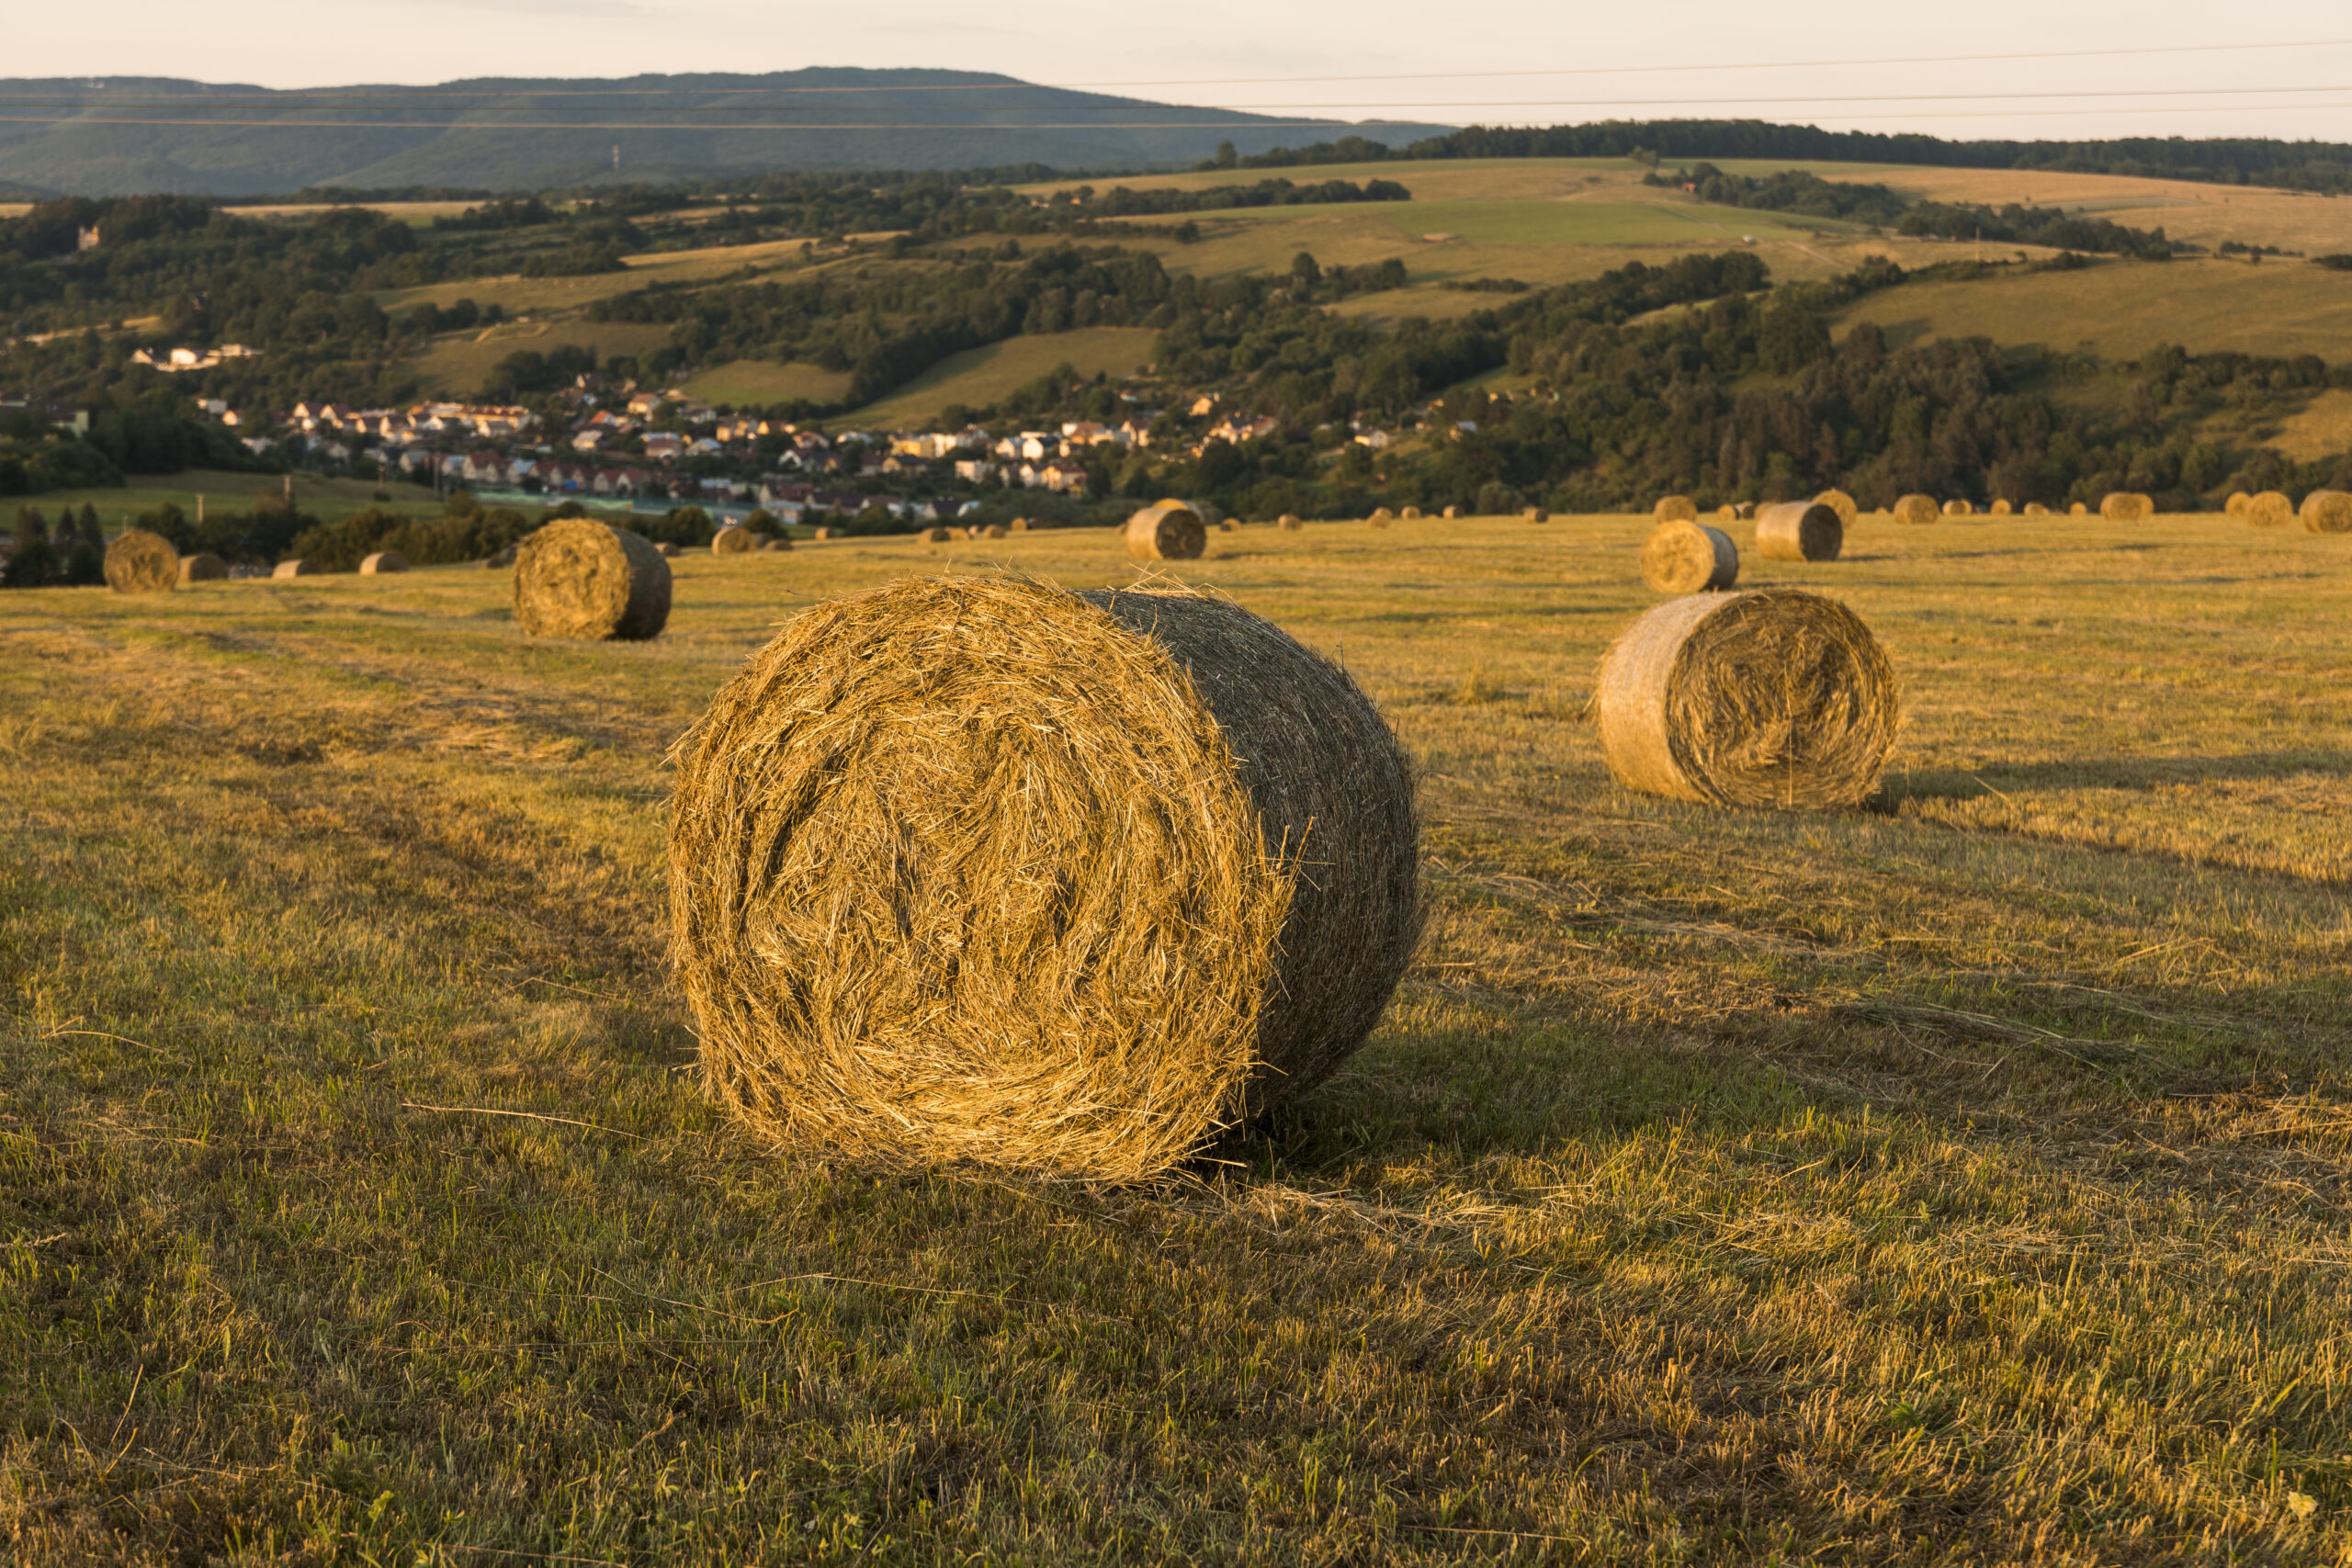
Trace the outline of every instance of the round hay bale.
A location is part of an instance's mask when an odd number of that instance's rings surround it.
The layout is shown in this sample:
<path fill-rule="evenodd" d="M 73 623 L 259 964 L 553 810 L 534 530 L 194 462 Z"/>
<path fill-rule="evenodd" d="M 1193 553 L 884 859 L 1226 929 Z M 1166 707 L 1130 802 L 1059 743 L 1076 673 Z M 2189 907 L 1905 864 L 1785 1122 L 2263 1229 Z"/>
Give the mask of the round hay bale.
<path fill-rule="evenodd" d="M 673 541 L 661 541 L 654 544 L 655 550 L 665 558 L 673 558 L 681 555 L 680 547 Z"/>
<path fill-rule="evenodd" d="M 1932 524 L 1942 515 L 1942 510 L 1933 499 L 1923 494 L 1914 493 L 1899 497 L 1892 510 L 1894 519 L 1899 523 L 1918 525 Z"/>
<path fill-rule="evenodd" d="M 2277 491 L 2266 491 L 2251 497 L 2245 516 L 2250 525 L 2259 527 L 2279 527 L 2287 525 L 2295 516 L 2295 508 L 2287 495 Z"/>
<path fill-rule="evenodd" d="M 1966 517 L 1973 515 L 1975 510 L 1972 502 L 1962 498 L 1954 498 L 1944 502 L 1941 508 L 1942 514 L 1951 517 Z"/>
<path fill-rule="evenodd" d="M 2254 498 L 2247 491 L 2236 491 L 2228 497 L 2223 509 L 2226 515 L 2234 520 L 2245 520 L 2248 509 Z"/>
<path fill-rule="evenodd" d="M 1732 538 L 1724 531 L 1689 521 L 1657 524 L 1642 552 L 1643 581 L 1655 592 L 1681 594 L 1730 589 L 1737 581 L 1738 555 Z"/>
<path fill-rule="evenodd" d="M 178 581 L 183 584 L 197 581 L 226 580 L 230 575 L 226 564 L 219 556 L 209 552 L 180 558 L 178 565 Z"/>
<path fill-rule="evenodd" d="M 516 560 L 519 550 L 519 545 L 510 543 L 481 564 L 486 569 L 500 570 L 511 568 Z"/>
<path fill-rule="evenodd" d="M 718 694 L 691 740 L 676 788 L 669 857 L 673 953 L 698 1030 L 705 1083 L 753 1130 L 780 1146 L 824 1150 L 892 1167 L 957 1160 L 1116 1180 L 1151 1177 L 1240 1119 L 1304 1096 L 1355 1050 L 1376 1021 L 1418 942 L 1417 825 L 1408 765 L 1376 709 L 1342 671 L 1229 601 L 1185 592 L 1068 592 L 1029 581 L 906 580 L 802 614 Z"/>
<path fill-rule="evenodd" d="M 1190 504 L 1179 500 L 1164 500 L 1154 506 L 1136 512 L 1124 527 L 1124 536 L 1129 555 L 1139 561 L 1199 558 L 1205 547 L 1205 526 L 1199 513 Z"/>
<path fill-rule="evenodd" d="M 1460 507 L 1456 505 L 1448 505 L 1442 509 L 1441 515 L 1442 520 L 1453 521 L 1458 520 L 1462 515 Z"/>
<path fill-rule="evenodd" d="M 790 551 L 793 547 L 793 541 L 784 535 L 765 538 L 759 547 L 763 551 Z"/>
<path fill-rule="evenodd" d="M 922 531 L 917 537 L 928 544 L 941 544 L 951 542 L 955 536 L 953 531 L 944 526 L 934 526 Z"/>
<path fill-rule="evenodd" d="M 2352 533 L 2352 493 L 2330 490 L 2320 490 L 2310 492 L 2306 497 L 2300 511 L 2301 517 L 2307 530 L 2316 533 Z"/>
<path fill-rule="evenodd" d="M 1831 488 L 1821 492 L 1814 498 L 1815 503 L 1828 506 L 1836 513 L 1842 527 L 1851 527 L 1859 513 L 1857 503 L 1849 494 L 1838 489 Z"/>
<path fill-rule="evenodd" d="M 1418 506 L 1408 505 L 1402 509 L 1400 519 L 1404 521 L 1418 521 L 1423 519 L 1423 513 Z"/>
<path fill-rule="evenodd" d="M 2029 502 L 2024 506 L 2022 514 L 2029 517 L 2043 517 L 2050 514 L 2048 507 L 2039 502 Z"/>
<path fill-rule="evenodd" d="M 1662 523 L 1673 521 L 1696 521 L 1698 514 L 1696 505 L 1688 496 L 1669 495 L 1661 498 L 1653 505 L 1653 522 Z"/>
<path fill-rule="evenodd" d="M 2087 515 L 2089 512 L 2086 502 L 2077 502 L 2070 505 L 2069 515 L 2079 517 Z"/>
<path fill-rule="evenodd" d="M 1837 559 L 1841 552 L 1844 527 L 1835 509 L 1824 502 L 1792 502 L 1768 505 L 1759 510 L 1756 523 L 1756 540 L 1759 555 L 1768 559 L 1799 561 L 1827 561 Z"/>
<path fill-rule="evenodd" d="M 1008 536 L 1008 531 L 1004 525 L 990 524 L 979 529 L 979 536 L 988 539 L 1001 539 Z"/>
<path fill-rule="evenodd" d="M 2013 514 L 2013 508 L 2009 501 L 2005 498 L 1997 498 L 1989 504 L 1987 514 L 1997 517 L 2006 517 Z"/>
<path fill-rule="evenodd" d="M 841 536 L 840 531 L 831 525 L 818 525 L 813 531 L 813 537 L 818 540 L 830 540 Z"/>
<path fill-rule="evenodd" d="M 1368 527 L 1385 530 L 1390 525 L 1391 519 L 1384 508 L 1376 511 L 1366 520 Z"/>
<path fill-rule="evenodd" d="M 1025 532 L 1030 531 L 1033 525 L 1030 520 L 1024 517 L 1014 517 L 1008 525 L 1011 532 Z"/>
<path fill-rule="evenodd" d="M 1601 663 L 1595 703 L 1607 764 L 1622 784 L 1646 793 L 1726 806 L 1797 809 L 1851 807 L 1871 794 L 1893 744 L 1899 702 L 1893 668 L 1861 618 L 1837 601 L 1792 588 L 1673 599 L 1646 613 L 1618 638 Z"/>
<path fill-rule="evenodd" d="M 1719 521 L 1730 522 L 1737 520 L 1737 509 L 1733 503 L 1724 503 L 1718 508 L 1716 514 Z"/>
<path fill-rule="evenodd" d="M 1301 520 L 1294 514 L 1284 513 L 1278 518 L 1277 527 L 1283 531 L 1300 531 L 1303 526 Z"/>
<path fill-rule="evenodd" d="M 672 571 L 667 560 L 642 536 L 588 517 L 550 521 L 520 542 L 514 582 L 514 606 L 516 623 L 530 636 L 595 639 L 647 639 L 658 635 L 665 625 L 672 600 Z"/>
<path fill-rule="evenodd" d="M 109 588 L 118 592 L 133 593 L 166 591 L 180 581 L 180 559 L 175 547 L 163 536 L 148 530 L 128 529 L 105 548 L 102 573 Z"/>
<path fill-rule="evenodd" d="M 1757 514 L 1758 509 L 1757 503 L 1752 502 L 1740 502 L 1733 504 L 1737 520 L 1745 521 L 1753 520 Z"/>
<path fill-rule="evenodd" d="M 271 573 L 273 579 L 288 579 L 318 574 L 319 570 L 315 564 L 304 558 L 297 558 L 277 562 Z M 496 565 L 495 559 L 488 564 Z"/>
<path fill-rule="evenodd" d="M 2098 513 L 2105 520 L 2112 522 L 2142 522 L 2153 516 L 2154 509 L 2152 499 L 2143 493 L 2118 491 L 2106 494 L 2099 504 Z"/>
<path fill-rule="evenodd" d="M 710 547 L 713 554 L 722 556 L 753 552 L 756 547 L 751 533 L 739 525 L 729 525 L 721 527 L 714 534 Z"/>
<path fill-rule="evenodd" d="M 408 560 L 402 553 L 395 550 L 385 550 L 372 553 L 364 558 L 358 570 L 361 575 L 381 575 L 405 572 L 410 569 Z"/>
<path fill-rule="evenodd" d="M 1226 518 L 1217 525 L 1220 532 L 1239 532 L 1243 526 L 1241 523 L 1232 518 Z"/>
<path fill-rule="evenodd" d="M 1525 521 L 1536 524 L 1547 523 L 1551 517 L 1547 509 L 1538 506 L 1531 506 L 1524 509 L 1521 515 Z"/>

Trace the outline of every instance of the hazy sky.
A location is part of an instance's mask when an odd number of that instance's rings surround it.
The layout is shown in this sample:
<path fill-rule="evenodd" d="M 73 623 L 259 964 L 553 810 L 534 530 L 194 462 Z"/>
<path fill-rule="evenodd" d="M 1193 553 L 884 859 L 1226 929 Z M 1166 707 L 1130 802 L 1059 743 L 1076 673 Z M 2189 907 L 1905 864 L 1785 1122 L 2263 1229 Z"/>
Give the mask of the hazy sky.
<path fill-rule="evenodd" d="M 1167 6 L 1035 0 L 997 7 L 951 0 L 777 6 L 769 0 L 380 0 L 370 6 L 320 6 L 313 0 L 85 0 L 85 4 L 11 6 L 0 71 L 21 76 L 163 75 L 286 86 L 438 82 L 473 75 L 621 76 L 647 71 L 775 71 L 811 65 L 922 65 L 984 70 L 1170 101 L 1352 119 L 1392 118 L 1454 123 L 1534 123 L 1705 113 L 1956 136 L 2286 135 L 2352 141 L 2352 8 L 2339 0 L 2259 0 L 2248 5 L 1994 0 L 1936 6 L 1856 0 L 1760 7 L 1746 0 L 1657 0 L 1603 7 L 1540 0 L 1396 5 L 1353 0 L 1200 0 Z M 2188 52 L 1869 66 L 1792 62 L 2167 48 Z M 1244 84 L 1237 78 L 1384 76 L 1382 80 Z M 2213 47 L 2247 41 L 2297 46 L 2259 51 Z M 1738 62 L 1770 69 L 1700 70 Z"/>

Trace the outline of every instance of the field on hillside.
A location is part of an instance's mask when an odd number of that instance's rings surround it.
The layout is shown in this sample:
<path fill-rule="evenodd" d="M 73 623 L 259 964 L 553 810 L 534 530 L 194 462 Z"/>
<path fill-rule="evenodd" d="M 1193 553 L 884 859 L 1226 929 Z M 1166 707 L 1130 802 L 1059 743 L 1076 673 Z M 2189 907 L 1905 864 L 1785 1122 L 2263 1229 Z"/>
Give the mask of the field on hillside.
<path fill-rule="evenodd" d="M 1137 374 L 1148 361 L 1159 333 L 1148 328 L 1092 327 L 1048 334 L 1021 336 L 951 355 L 888 398 L 826 423 L 833 427 L 888 430 L 918 427 L 935 422 L 943 409 L 956 402 L 977 408 L 993 405 L 1014 390 L 1068 363 L 1083 376 L 1106 375 L 1116 380 Z"/>
<path fill-rule="evenodd" d="M 664 324 L 596 321 L 574 318 L 503 323 L 490 329 L 439 337 L 417 362 L 417 372 L 427 394 L 449 397 L 470 397 L 482 392 L 495 366 L 511 355 L 526 350 L 544 353 L 562 345 L 592 348 L 601 356 L 647 354 L 670 343 L 670 329 Z"/>
<path fill-rule="evenodd" d="M 846 395 L 852 380 L 850 373 L 825 370 L 820 366 L 799 363 L 782 365 L 746 360 L 723 364 L 698 373 L 680 385 L 690 395 L 718 405 L 765 406 L 798 399 L 831 402 Z"/>
<path fill-rule="evenodd" d="M 130 477 L 125 486 L 46 491 L 25 502 L 52 515 L 62 508 L 93 504 L 110 534 L 130 519 L 167 502 L 177 505 L 192 519 L 197 513 L 199 496 L 210 506 L 248 513 L 259 493 L 288 494 L 285 476 L 210 470 L 189 470 L 169 475 Z M 430 485 L 420 486 L 397 478 L 382 488 L 372 478 L 345 479 L 305 473 L 292 476 L 290 493 L 298 507 L 331 521 L 371 504 L 390 511 L 438 513 L 443 507 Z M 380 487 L 390 499 L 380 503 L 373 500 Z"/>
<path fill-rule="evenodd" d="M 478 570 L 208 585 L 143 600 L 84 590 L 0 592 L 0 747 L 13 780 L 0 872 L 0 1536 L 18 1562 L 2340 1562 L 2352 1556 L 2352 1099 L 2342 1022 L 2351 1003 L 2352 539 L 2176 518 L 1858 525 L 1838 564 L 1747 563 L 1747 579 L 1835 592 L 1871 624 L 1901 674 L 1907 716 L 1880 801 L 1850 815 L 1728 813 L 1629 795 L 1609 782 L 1585 711 L 1597 654 L 1640 609 L 1638 518 L 1244 529 L 1169 575 L 1221 590 L 1342 661 L 1385 708 L 1421 770 L 1430 939 L 1375 1038 L 1325 1089 L 1166 1182 L 1126 1190 L 947 1172 L 888 1176 L 769 1155 L 731 1133 L 695 1088 L 691 1027 L 664 961 L 665 750 L 745 656 L 812 601 L 915 572 L 1023 571 L 1085 587 L 1137 576 L 1099 529 L 951 547 L 857 540 L 743 558 L 680 558 L 670 630 L 642 646 L 531 644 L 512 625 L 504 574 Z"/>

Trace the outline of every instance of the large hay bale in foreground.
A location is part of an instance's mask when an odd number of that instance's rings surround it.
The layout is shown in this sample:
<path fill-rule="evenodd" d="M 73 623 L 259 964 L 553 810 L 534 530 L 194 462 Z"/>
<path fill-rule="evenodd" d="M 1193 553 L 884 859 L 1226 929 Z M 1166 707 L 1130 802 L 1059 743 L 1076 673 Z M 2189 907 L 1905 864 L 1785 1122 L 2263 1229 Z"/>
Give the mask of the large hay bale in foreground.
<path fill-rule="evenodd" d="M 288 579 L 319 574 L 319 568 L 306 558 L 295 558 L 277 562 L 273 569 L 272 579 Z M 493 561 L 488 564 L 497 564 Z"/>
<path fill-rule="evenodd" d="M 2112 522 L 2144 522 L 2154 514 L 2154 507 L 2152 498 L 2144 494 L 2134 492 L 2109 492 L 2101 501 L 2098 511 L 2102 519 Z"/>
<path fill-rule="evenodd" d="M 386 550 L 372 553 L 364 558 L 358 570 L 362 575 L 381 575 L 406 572 L 410 568 L 407 558 L 401 551 Z"/>
<path fill-rule="evenodd" d="M 1645 583 L 1656 592 L 1679 594 L 1727 590 L 1736 582 L 1739 564 L 1736 545 L 1726 532 L 1694 522 L 1678 522 L 1657 524 L 1645 543 L 1642 554 L 1642 573 Z"/>
<path fill-rule="evenodd" d="M 521 541 L 513 581 L 515 621 L 527 635 L 573 638 L 640 640 L 657 636 L 665 625 L 672 600 L 672 571 L 668 561 L 642 536 L 588 517 L 550 521 Z"/>
<path fill-rule="evenodd" d="M 2299 513 L 2306 528 L 2314 533 L 2338 533 L 2352 532 L 2352 493 L 2329 490 L 2320 490 L 2308 493 Z"/>
<path fill-rule="evenodd" d="M 1191 505 L 1180 500 L 1164 500 L 1154 506 L 1136 512 L 1125 526 L 1124 536 L 1129 555 L 1139 561 L 1199 558 L 1205 547 L 1207 531 L 1201 516 Z"/>
<path fill-rule="evenodd" d="M 2286 494 L 2273 490 L 2254 494 L 2249 501 L 2244 515 L 2249 525 L 2259 527 L 2283 527 L 2295 519 L 2296 513 L 2293 503 Z"/>
<path fill-rule="evenodd" d="M 1821 492 L 1813 498 L 1815 504 L 1826 505 L 1836 513 L 1842 527 L 1851 527 L 1859 513 L 1858 504 L 1849 494 L 1838 489 L 1831 488 Z"/>
<path fill-rule="evenodd" d="M 714 533 L 711 543 L 712 554 L 720 556 L 751 553 L 757 547 L 751 532 L 739 525 L 729 525 L 721 527 Z"/>
<path fill-rule="evenodd" d="M 229 576 L 227 565 L 219 555 L 205 552 L 181 558 L 178 564 L 178 581 L 184 584 L 196 581 L 226 580 Z"/>
<path fill-rule="evenodd" d="M 1891 513 L 1896 522 L 1912 525 L 1927 525 L 1935 523 L 1942 514 L 1941 509 L 1932 497 L 1917 493 L 1903 495 L 1894 503 Z"/>
<path fill-rule="evenodd" d="M 1696 505 L 1689 497 L 1680 495 L 1668 495 L 1657 500 L 1653 508 L 1653 521 L 1659 523 L 1677 521 L 1696 521 L 1698 514 Z"/>
<path fill-rule="evenodd" d="M 1766 559 L 1801 561 L 1836 560 L 1842 550 L 1843 525 L 1836 511 L 1826 503 L 1796 502 L 1768 505 L 1759 511 L 1756 523 L 1756 537 L 1758 553 Z"/>
<path fill-rule="evenodd" d="M 897 1165 L 963 1160 L 1117 1180 L 1156 1174 L 1239 1119 L 1306 1094 L 1363 1041 L 1408 961 L 1418 939 L 1417 829 L 1408 770 L 1380 715 L 1343 671 L 1261 619 L 1217 597 L 1172 592 L 1069 592 L 1026 581 L 910 580 L 808 610 L 743 667 L 683 747 L 669 855 L 674 954 L 698 1028 L 706 1084 L 752 1128 L 779 1145 Z"/>
<path fill-rule="evenodd" d="M 109 588 L 118 592 L 131 593 L 166 591 L 180 581 L 180 561 L 175 548 L 163 536 L 150 531 L 134 529 L 126 531 L 106 547 L 103 558 L 103 576 Z"/>
<path fill-rule="evenodd" d="M 1623 784 L 1647 793 L 1720 805 L 1789 809 L 1826 809 L 1855 806 L 1871 793 L 1893 743 L 1899 703 L 1893 669 L 1860 617 L 1837 601 L 1793 588 L 1674 599 L 1649 611 L 1619 637 L 1603 660 L 1594 701 L 1608 766 Z"/>

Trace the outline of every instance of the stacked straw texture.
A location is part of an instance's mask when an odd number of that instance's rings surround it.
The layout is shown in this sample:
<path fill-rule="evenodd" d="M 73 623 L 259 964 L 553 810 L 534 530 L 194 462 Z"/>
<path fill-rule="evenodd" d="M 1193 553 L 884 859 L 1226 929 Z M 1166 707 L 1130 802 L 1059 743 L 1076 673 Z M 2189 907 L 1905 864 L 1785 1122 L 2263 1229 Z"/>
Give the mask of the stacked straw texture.
<path fill-rule="evenodd" d="M 1838 513 L 1826 502 L 1798 502 L 1770 504 L 1759 510 L 1756 523 L 1756 537 L 1758 553 L 1766 559 L 1795 561 L 1826 561 L 1837 559 L 1842 550 L 1843 525 Z"/>
<path fill-rule="evenodd" d="M 127 530 L 107 547 L 103 559 L 103 575 L 109 588 L 118 592 L 135 593 L 169 590 L 180 581 L 180 561 L 176 550 L 164 537 L 151 531 Z"/>
<path fill-rule="evenodd" d="M 2152 497 L 2138 492 L 2109 492 L 2100 502 L 2099 514 L 2103 519 L 2112 522 L 2140 522 L 2148 520 L 2155 513 Z"/>
<path fill-rule="evenodd" d="M 1654 522 L 1697 521 L 1698 512 L 1694 502 L 1688 496 L 1669 495 L 1659 499 L 1654 505 L 1653 516 Z"/>
<path fill-rule="evenodd" d="M 1620 637 L 1602 660 L 1595 700 L 1604 752 L 1612 773 L 1627 787 L 1660 795 L 1726 806 L 1792 809 L 1828 809 L 1853 807 L 1871 794 L 1892 746 L 1899 707 L 1893 669 L 1860 617 L 1836 601 L 1792 588 L 1670 600 L 1645 614 Z"/>
<path fill-rule="evenodd" d="M 1356 1048 L 1377 1020 L 1418 942 L 1417 826 L 1408 767 L 1378 712 L 1341 671 L 1230 602 L 1180 592 L 1068 592 L 1031 581 L 967 579 L 903 581 L 808 611 L 747 664 L 682 745 L 670 851 L 673 952 L 700 1032 L 706 1082 L 751 1128 L 779 1145 L 898 1165 L 964 1160 L 1116 1180 L 1152 1176 L 1244 1116 L 1304 1096 Z"/>
<path fill-rule="evenodd" d="M 1136 513 L 1125 525 L 1124 534 L 1129 556 L 1142 561 L 1198 558 L 1205 549 L 1206 529 L 1201 516 L 1186 502 L 1165 499 L 1156 505 Z"/>
<path fill-rule="evenodd" d="M 1736 544 L 1724 531 L 1691 522 L 1668 522 L 1656 525 L 1641 554 L 1644 583 L 1656 592 L 1679 594 L 1726 590 L 1736 585 L 1739 563 Z"/>
<path fill-rule="evenodd" d="M 640 640 L 657 636 L 665 625 L 672 600 L 672 573 L 668 561 L 641 536 L 588 518 L 551 520 L 521 542 L 514 575 L 514 605 L 516 621 L 527 635 L 571 638 Z"/>
<path fill-rule="evenodd" d="M 1894 504 L 1891 513 L 1897 522 L 1913 525 L 1926 525 L 1934 523 L 1941 514 L 1941 510 L 1934 499 L 1926 495 L 1915 493 L 1901 496 Z"/>
<path fill-rule="evenodd" d="M 229 574 L 226 563 L 217 555 L 207 552 L 181 558 L 178 566 L 178 580 L 181 583 L 225 580 Z"/>
<path fill-rule="evenodd" d="M 1858 507 L 1853 498 L 1842 490 L 1832 488 L 1822 492 L 1814 498 L 1815 503 L 1830 507 L 1837 514 L 1842 527 L 1851 528 L 1858 515 Z"/>
<path fill-rule="evenodd" d="M 2302 504 L 2300 516 L 2308 531 L 2319 533 L 2338 533 L 2352 532 L 2352 493 L 2329 490 L 2310 491 Z"/>

